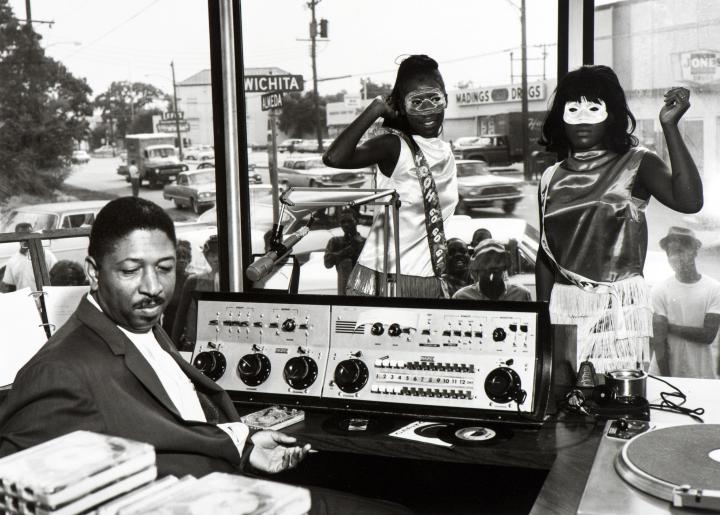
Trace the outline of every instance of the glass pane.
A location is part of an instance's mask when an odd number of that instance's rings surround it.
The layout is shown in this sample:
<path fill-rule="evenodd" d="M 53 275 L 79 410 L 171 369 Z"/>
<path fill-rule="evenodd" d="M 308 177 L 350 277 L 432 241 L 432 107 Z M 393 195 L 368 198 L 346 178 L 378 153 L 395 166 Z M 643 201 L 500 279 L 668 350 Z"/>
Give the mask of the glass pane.
<path fill-rule="evenodd" d="M 217 232 L 215 224 L 197 224 L 198 216 L 215 205 L 214 151 L 207 1 L 191 0 L 169 18 L 168 6 L 144 1 L 106 2 L 32 0 L 32 23 L 26 23 L 26 1 L 10 0 L 0 6 L 0 65 L 0 99 L 4 119 L 0 123 L 0 167 L 2 195 L 0 232 L 14 232 L 19 223 L 28 223 L 32 231 L 91 226 L 95 215 L 108 200 L 135 193 L 162 206 L 176 223 L 178 237 L 186 242 L 191 258 L 185 272 L 177 277 L 176 296 L 180 293 L 187 273 L 212 273 L 201 249 L 209 236 Z M 87 250 L 87 237 L 51 240 L 44 249 L 58 260 L 82 264 Z M 19 243 L 0 244 L 0 267 L 18 253 Z M 177 191 L 176 178 L 186 171 L 193 181 L 182 191 Z M 138 172 L 137 190 L 128 173 L 133 167 Z M 200 163 L 210 167 L 192 176 Z M 214 288 L 215 281 L 204 282 Z"/>
<path fill-rule="evenodd" d="M 536 253 L 537 239 L 525 241 L 525 226 L 537 227 L 536 185 L 524 181 L 521 103 L 522 79 L 520 2 L 460 0 L 439 8 L 412 0 L 317 3 L 314 14 L 307 2 L 268 1 L 242 3 L 242 19 L 248 147 L 263 184 L 271 184 L 272 163 L 276 162 L 279 191 L 289 188 L 310 188 L 309 192 L 297 190 L 287 196 L 296 205 L 285 208 L 283 239 L 307 223 L 313 210 L 319 210 L 307 234 L 292 250 L 301 263 L 299 293 L 344 294 L 346 282 L 358 258 L 367 265 L 378 242 L 376 236 L 384 206 L 354 205 L 357 237 L 349 227 L 346 234 L 340 224 L 342 206 L 328 206 L 368 196 L 357 191 L 389 187 L 374 162 L 327 167 L 319 157 L 378 95 L 389 96 L 401 60 L 409 54 L 427 54 L 438 62 L 448 98 L 440 140 L 447 156 L 455 154 L 460 201 L 454 213 L 447 213 L 444 228 L 446 239 L 461 238 L 468 245 L 477 229 L 486 228 L 505 246 L 513 237 Z M 536 141 L 550 95 L 555 86 L 557 22 L 557 1 L 527 0 L 527 56 L 529 152 L 539 150 Z M 419 185 L 406 182 L 397 184 L 403 213 L 414 212 L 401 221 L 401 273 L 428 277 L 435 286 Z M 273 248 L 272 234 L 272 195 L 268 195 L 265 209 L 250 209 L 253 254 L 260 255 Z M 473 281 L 466 268 L 470 253 L 458 244 L 451 265 L 452 283 L 464 286 Z M 516 258 L 511 274 L 522 275 L 520 282 L 534 294 L 534 278 Z M 384 133 L 375 114 L 358 144 Z M 317 81 L 317 108 L 314 101 L 313 54 Z M 372 260 L 377 272 L 380 260 Z M 391 257 L 389 273 L 395 272 Z"/>
<path fill-rule="evenodd" d="M 667 368 L 657 368 L 657 354 L 650 371 L 667 375 L 714 378 L 717 373 L 717 324 L 710 322 L 710 328 L 703 330 L 707 314 L 719 313 L 720 293 L 714 281 L 720 279 L 720 262 L 717 258 L 720 209 L 715 201 L 720 183 L 718 171 L 720 102 L 717 92 L 720 84 L 720 34 L 717 29 L 720 7 L 716 2 L 656 0 L 647 2 L 604 2 L 595 9 L 595 62 L 614 68 L 626 95 L 630 110 L 637 120 L 636 136 L 640 145 L 652 151 L 672 168 L 667 142 L 659 117 L 665 93 L 672 88 L 682 86 L 690 91 L 690 108 L 679 121 L 679 132 L 702 177 L 704 188 L 705 205 L 698 214 L 683 214 L 667 207 L 653 197 L 647 209 L 648 249 L 644 272 L 647 283 L 652 287 L 653 305 L 662 325 L 671 324 L 666 338 L 658 337 L 654 348 L 668 354 Z M 675 237 L 665 240 L 672 226 L 693 232 L 694 237 Z M 682 254 L 666 242 L 675 239 L 681 243 L 688 251 Z M 693 328 L 689 333 L 679 334 L 683 327 Z M 702 246 L 695 251 L 695 242 Z"/>

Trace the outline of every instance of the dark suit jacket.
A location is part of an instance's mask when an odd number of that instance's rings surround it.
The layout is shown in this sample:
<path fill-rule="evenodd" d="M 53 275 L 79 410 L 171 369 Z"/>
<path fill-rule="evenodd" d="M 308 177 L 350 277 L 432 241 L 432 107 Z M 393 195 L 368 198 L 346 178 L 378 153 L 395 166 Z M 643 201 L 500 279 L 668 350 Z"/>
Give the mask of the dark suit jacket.
<path fill-rule="evenodd" d="M 155 446 L 159 474 L 192 474 L 198 477 L 214 471 L 238 472 L 242 457 L 229 437 L 211 422 L 239 421 L 238 414 L 225 391 L 186 362 L 177 352 L 164 331 L 158 325 L 153 330 L 161 346 L 168 351 L 194 384 L 209 422 L 186 422 L 180 415 L 165 391 L 154 371 L 137 349 L 107 316 L 84 297 L 76 311 L 67 322 L 18 373 L 10 393 L 0 408 L 0 457 L 4 456 L 64 434 L 81 429 L 147 442 Z"/>

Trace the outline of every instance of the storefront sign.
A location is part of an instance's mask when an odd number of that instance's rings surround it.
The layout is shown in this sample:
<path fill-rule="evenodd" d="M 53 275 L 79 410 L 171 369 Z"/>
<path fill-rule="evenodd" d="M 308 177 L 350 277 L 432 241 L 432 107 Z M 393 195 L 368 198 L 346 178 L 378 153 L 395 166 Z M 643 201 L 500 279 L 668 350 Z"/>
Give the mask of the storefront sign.
<path fill-rule="evenodd" d="M 703 84 L 720 81 L 720 53 L 712 50 L 697 50 L 680 54 L 681 73 L 683 80 Z"/>
<path fill-rule="evenodd" d="M 492 88 L 479 88 L 455 91 L 455 100 L 459 106 L 468 105 L 486 104 L 508 102 L 520 102 L 522 97 L 522 88 L 517 85 L 511 85 Z M 528 100 L 544 100 L 546 96 L 546 88 L 544 83 L 536 83 L 528 85 Z"/>
<path fill-rule="evenodd" d="M 187 121 L 163 120 L 156 124 L 156 128 L 157 132 L 166 133 L 173 133 L 180 132 L 184 133 L 190 131 L 190 125 Z"/>

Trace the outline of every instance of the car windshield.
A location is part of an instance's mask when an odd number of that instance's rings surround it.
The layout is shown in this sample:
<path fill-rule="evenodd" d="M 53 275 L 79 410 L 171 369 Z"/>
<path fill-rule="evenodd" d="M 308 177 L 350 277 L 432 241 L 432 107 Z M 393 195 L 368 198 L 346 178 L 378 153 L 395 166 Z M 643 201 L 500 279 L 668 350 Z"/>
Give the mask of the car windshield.
<path fill-rule="evenodd" d="M 195 185 L 199 184 L 212 183 L 215 181 L 215 176 L 213 171 L 207 171 L 209 172 L 195 173 L 189 176 L 189 183 Z"/>
<path fill-rule="evenodd" d="M 481 175 L 490 175 L 486 164 L 481 162 L 474 162 L 470 163 L 456 163 L 458 177 L 469 177 Z"/>
<path fill-rule="evenodd" d="M 486 146 L 491 145 L 492 142 L 490 138 L 486 137 L 462 137 L 455 140 L 455 145 L 460 147 L 465 146 Z"/>
<path fill-rule="evenodd" d="M 0 227 L 0 232 L 5 233 L 10 232 L 14 232 L 16 225 L 20 223 L 28 223 L 32 225 L 32 231 L 52 230 L 57 227 L 58 214 L 37 213 L 21 211 L 11 211 L 2 221 Z"/>
<path fill-rule="evenodd" d="M 310 160 L 308 161 L 306 166 L 308 169 L 313 168 L 325 168 L 325 164 L 323 163 L 321 159 L 313 159 L 315 160 Z"/>
<path fill-rule="evenodd" d="M 150 157 L 159 157 L 166 158 L 175 155 L 175 149 L 171 147 L 162 147 L 160 148 L 148 149 L 148 153 Z"/>

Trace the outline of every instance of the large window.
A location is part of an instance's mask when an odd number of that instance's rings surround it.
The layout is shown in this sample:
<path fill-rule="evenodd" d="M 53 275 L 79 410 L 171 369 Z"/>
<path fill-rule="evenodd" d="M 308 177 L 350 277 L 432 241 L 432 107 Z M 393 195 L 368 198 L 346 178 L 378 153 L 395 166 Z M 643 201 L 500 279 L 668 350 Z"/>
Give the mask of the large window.
<path fill-rule="evenodd" d="M 350 2 L 273 0 L 241 4 L 247 138 L 250 160 L 266 185 L 272 184 L 273 163 L 277 163 L 277 182 L 280 193 L 289 188 L 317 188 L 317 198 L 332 201 L 336 194 L 322 193 L 323 188 L 375 188 L 377 184 L 377 169 L 340 170 L 326 167 L 319 158 L 336 136 L 350 124 L 377 95 L 388 96 L 393 85 L 399 62 L 409 54 L 427 54 L 437 61 L 446 86 L 448 102 L 441 138 L 454 146 L 458 159 L 468 160 L 459 179 L 461 203 L 445 229 L 447 238 L 458 237 L 469 245 L 476 229 L 487 228 L 515 254 L 511 280 L 525 286 L 534 294 L 534 275 L 529 272 L 528 255 L 534 260 L 537 244 L 536 183 L 524 179 L 521 133 L 522 31 L 520 3 L 506 0 L 464 0 L 441 4 L 411 0 Z M 528 0 L 526 10 L 529 153 L 539 150 L 535 142 L 557 78 L 557 1 Z M 299 293 L 345 294 L 343 286 L 338 284 L 338 274 L 347 274 L 352 267 L 325 258 L 329 241 L 333 250 L 341 250 L 340 207 L 331 207 L 318 214 L 309 235 L 294 248 L 301 264 Z M 260 199 L 255 192 L 252 198 L 266 208 L 249 211 L 253 254 L 263 254 L 267 248 L 267 235 L 273 221 L 273 194 Z M 304 225 L 311 211 L 287 208 L 283 223 L 286 234 Z M 358 233 L 364 237 L 369 233 L 375 209 L 367 206 L 357 209 Z M 271 104 L 263 95 L 279 89 L 298 90 L 282 92 L 282 108 L 266 110 Z M 298 82 L 271 81 L 273 76 L 302 76 Z M 273 137 L 277 156 L 273 156 Z"/>
<path fill-rule="evenodd" d="M 720 33 L 720 5 L 714 2 L 692 1 L 649 0 L 597 2 L 595 13 L 595 63 L 611 66 L 617 73 L 627 96 L 630 109 L 638 121 L 635 133 L 641 145 L 655 152 L 669 164 L 667 146 L 658 118 L 664 93 L 672 87 L 682 86 L 691 90 L 691 107 L 680 122 L 680 132 L 703 178 L 705 205 L 700 214 L 682 215 L 667 208 L 655 199 L 651 200 L 647 211 L 649 247 L 645 270 L 646 280 L 655 288 L 654 299 L 666 299 L 671 294 L 675 297 L 672 302 L 657 300 L 656 309 L 667 317 L 671 324 L 701 328 L 705 313 L 717 313 L 717 299 L 702 282 L 683 285 L 681 293 L 670 278 L 676 275 L 660 242 L 672 225 L 690 229 L 702 244 L 694 261 L 698 272 L 711 278 L 720 279 L 720 262 L 717 258 L 720 209 L 715 201 L 720 183 L 718 164 L 720 157 Z M 708 377 L 715 373 L 717 366 L 717 337 L 712 345 L 712 360 L 704 358 L 708 343 L 673 335 L 671 330 L 669 337 L 672 374 Z"/>

